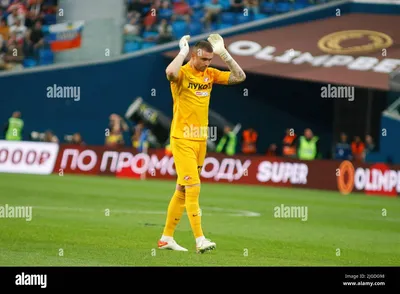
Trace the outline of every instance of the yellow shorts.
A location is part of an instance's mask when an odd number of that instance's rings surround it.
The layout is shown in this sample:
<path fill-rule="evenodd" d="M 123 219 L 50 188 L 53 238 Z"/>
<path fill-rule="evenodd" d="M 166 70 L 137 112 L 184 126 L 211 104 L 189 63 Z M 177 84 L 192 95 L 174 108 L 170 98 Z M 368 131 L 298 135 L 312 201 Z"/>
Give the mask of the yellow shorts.
<path fill-rule="evenodd" d="M 183 139 L 173 138 L 172 136 L 171 141 L 171 146 L 172 154 L 174 159 L 175 167 L 177 175 L 177 184 L 184 186 L 189 185 L 200 184 L 200 174 L 202 169 L 206 154 L 207 148 L 207 141 L 199 141 Z"/>

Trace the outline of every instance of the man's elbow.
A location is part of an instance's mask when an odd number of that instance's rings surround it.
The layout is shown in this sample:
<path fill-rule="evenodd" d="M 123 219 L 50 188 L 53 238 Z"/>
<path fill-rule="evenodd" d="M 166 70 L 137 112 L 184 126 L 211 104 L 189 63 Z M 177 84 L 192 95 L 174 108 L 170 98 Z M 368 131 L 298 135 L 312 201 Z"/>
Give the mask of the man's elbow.
<path fill-rule="evenodd" d="M 170 71 L 171 70 L 166 70 L 166 75 L 168 80 L 171 81 L 176 81 L 177 79 L 177 77 L 174 72 Z"/>

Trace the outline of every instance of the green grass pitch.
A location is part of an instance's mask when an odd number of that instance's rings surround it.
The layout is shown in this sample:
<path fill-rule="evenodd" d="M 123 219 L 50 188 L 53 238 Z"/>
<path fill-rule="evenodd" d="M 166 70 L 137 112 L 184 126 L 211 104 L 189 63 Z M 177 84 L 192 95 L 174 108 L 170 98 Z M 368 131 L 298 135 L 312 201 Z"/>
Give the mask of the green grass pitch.
<path fill-rule="evenodd" d="M 0 218 L 0 266 L 7 266 L 400 266 L 400 199 L 359 194 L 343 195 L 333 192 L 285 188 L 245 186 L 233 184 L 202 184 L 200 200 L 205 235 L 218 244 L 216 250 L 202 254 L 196 254 L 194 240 L 186 214 L 177 228 L 175 238 L 179 244 L 190 250 L 186 252 L 158 250 L 156 246 L 164 225 L 167 206 L 176 185 L 172 181 L 120 179 L 94 176 L 53 175 L 49 176 L 13 174 L 0 174 L 0 206 L 32 206 L 32 219 L 28 221 L 22 218 Z M 274 216 L 274 208 L 281 205 L 307 207 L 308 217 L 304 222 L 301 218 L 279 218 Z"/>

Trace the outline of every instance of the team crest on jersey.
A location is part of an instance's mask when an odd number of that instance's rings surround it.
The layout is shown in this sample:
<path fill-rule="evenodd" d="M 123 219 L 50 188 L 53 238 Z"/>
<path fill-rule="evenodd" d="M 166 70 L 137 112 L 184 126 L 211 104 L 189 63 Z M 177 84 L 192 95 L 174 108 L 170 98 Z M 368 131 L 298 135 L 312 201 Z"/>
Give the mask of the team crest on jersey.
<path fill-rule="evenodd" d="M 185 176 L 184 179 L 186 181 L 188 181 L 192 178 L 189 176 Z"/>
<path fill-rule="evenodd" d="M 206 76 L 204 79 L 204 82 L 208 82 L 209 80 L 208 76 L 207 78 Z"/>

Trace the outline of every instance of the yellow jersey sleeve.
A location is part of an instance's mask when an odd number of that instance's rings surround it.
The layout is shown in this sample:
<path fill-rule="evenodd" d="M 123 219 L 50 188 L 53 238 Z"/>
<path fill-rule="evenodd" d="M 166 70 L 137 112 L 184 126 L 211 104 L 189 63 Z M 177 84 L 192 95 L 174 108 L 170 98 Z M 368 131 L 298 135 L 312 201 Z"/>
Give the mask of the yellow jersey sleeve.
<path fill-rule="evenodd" d="M 217 69 L 213 68 L 212 69 L 214 78 L 213 81 L 216 85 L 217 84 L 227 85 L 228 83 L 231 72 L 229 71 L 221 71 Z"/>

